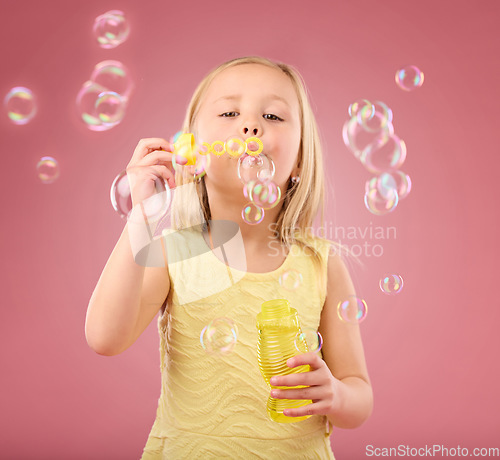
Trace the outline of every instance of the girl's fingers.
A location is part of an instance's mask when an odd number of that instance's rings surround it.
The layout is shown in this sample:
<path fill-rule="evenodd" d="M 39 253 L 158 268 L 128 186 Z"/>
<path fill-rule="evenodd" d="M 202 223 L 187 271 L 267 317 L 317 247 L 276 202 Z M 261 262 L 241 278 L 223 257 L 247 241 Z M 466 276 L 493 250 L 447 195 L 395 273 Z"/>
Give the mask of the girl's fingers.
<path fill-rule="evenodd" d="M 300 354 L 292 358 L 288 359 L 287 364 L 291 368 L 303 365 L 310 365 L 314 369 L 319 369 L 325 365 L 325 363 L 322 358 L 321 358 L 314 352 L 309 352 L 307 353 Z"/>
<path fill-rule="evenodd" d="M 290 387 L 304 385 L 304 386 L 319 385 L 323 383 L 324 379 L 322 373 L 318 370 L 313 371 L 305 372 L 272 377 L 270 380 L 270 384 L 274 386 L 285 386 Z"/>
<path fill-rule="evenodd" d="M 135 163 L 147 155 L 154 150 L 162 150 L 170 152 L 173 150 L 173 145 L 165 139 L 161 138 L 146 138 L 140 140 L 137 145 L 135 149 L 130 163 Z"/>
<path fill-rule="evenodd" d="M 324 399 L 324 389 L 320 387 L 306 387 L 308 388 L 290 389 L 271 389 L 271 397 L 279 399 L 289 399 L 298 400 L 302 399 L 309 400 L 320 400 Z"/>
<path fill-rule="evenodd" d="M 294 409 L 284 409 L 283 413 L 285 416 L 296 417 L 300 417 L 308 415 L 323 414 L 324 410 L 323 404 L 319 402 L 306 405 L 302 407 Z"/>

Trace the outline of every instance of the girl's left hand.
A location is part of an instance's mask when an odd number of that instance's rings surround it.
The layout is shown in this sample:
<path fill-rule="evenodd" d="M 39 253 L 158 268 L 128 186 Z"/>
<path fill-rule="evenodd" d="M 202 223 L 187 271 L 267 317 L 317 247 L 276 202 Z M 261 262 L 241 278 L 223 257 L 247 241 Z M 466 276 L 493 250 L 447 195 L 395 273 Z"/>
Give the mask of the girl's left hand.
<path fill-rule="evenodd" d="M 283 413 L 287 416 L 298 417 L 309 415 L 327 415 L 334 410 L 337 402 L 335 398 L 340 381 L 333 376 L 325 361 L 314 352 L 310 352 L 295 356 L 287 361 L 287 365 L 292 368 L 303 365 L 309 365 L 312 371 L 273 377 L 269 380 L 272 386 L 285 386 L 289 387 L 298 386 L 306 386 L 309 388 L 285 389 L 271 389 L 271 397 L 282 399 L 299 399 L 312 400 L 314 403 L 295 409 L 285 409 Z"/>

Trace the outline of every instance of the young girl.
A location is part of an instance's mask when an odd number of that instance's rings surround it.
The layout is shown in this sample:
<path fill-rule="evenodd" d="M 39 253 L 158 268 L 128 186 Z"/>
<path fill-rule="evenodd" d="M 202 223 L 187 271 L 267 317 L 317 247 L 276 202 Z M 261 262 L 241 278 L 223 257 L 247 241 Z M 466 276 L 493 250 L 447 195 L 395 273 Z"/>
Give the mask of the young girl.
<path fill-rule="evenodd" d="M 235 160 L 228 155 L 212 159 L 205 176 L 191 183 L 196 193 L 186 196 L 200 207 L 208 232 L 203 237 L 213 247 L 198 257 L 172 259 L 180 244 L 166 245 L 164 267 L 144 267 L 134 261 L 129 239 L 129 221 L 105 267 L 89 303 L 85 331 L 89 346 L 99 354 L 116 355 L 131 346 L 158 313 L 162 384 L 156 418 L 144 449 L 143 459 L 253 458 L 276 459 L 333 459 L 329 438 L 331 425 L 343 428 L 356 428 L 371 415 L 373 400 L 358 324 L 340 321 L 336 306 L 355 293 L 348 271 L 329 241 L 313 236 L 309 230 L 323 199 L 324 181 L 321 149 L 316 125 L 301 77 L 289 66 L 258 57 L 247 57 L 226 62 L 211 72 L 198 86 L 188 108 L 183 131 L 209 143 L 237 136 L 243 139 L 257 137 L 263 142 L 264 152 L 275 164 L 274 182 L 283 190 L 279 205 L 265 211 L 263 222 L 251 226 L 242 219 L 242 209 L 248 201 L 243 194 Z M 273 398 L 312 400 L 311 404 L 283 412 L 288 417 L 312 416 L 295 423 L 278 423 L 269 419 L 265 406 L 270 393 L 258 367 L 256 318 L 264 301 L 284 298 L 297 310 L 302 328 L 318 329 L 323 339 L 322 351 L 299 354 L 286 363 L 291 368 L 309 364 L 311 371 L 274 377 L 271 381 L 273 387 L 302 387 L 270 390 Z M 140 140 L 126 170 L 139 172 L 132 196 L 135 205 L 152 194 L 157 177 L 163 177 L 172 189 L 189 185 L 178 167 L 174 177 L 171 167 L 174 146 L 161 137 Z M 231 354 L 208 354 L 200 344 L 200 331 L 215 318 L 232 319 L 238 330 L 237 340 Z M 237 268 L 213 250 L 215 222 L 236 222 L 247 269 Z M 293 290 L 285 290 L 277 280 L 291 270 L 301 274 L 301 283 Z"/>

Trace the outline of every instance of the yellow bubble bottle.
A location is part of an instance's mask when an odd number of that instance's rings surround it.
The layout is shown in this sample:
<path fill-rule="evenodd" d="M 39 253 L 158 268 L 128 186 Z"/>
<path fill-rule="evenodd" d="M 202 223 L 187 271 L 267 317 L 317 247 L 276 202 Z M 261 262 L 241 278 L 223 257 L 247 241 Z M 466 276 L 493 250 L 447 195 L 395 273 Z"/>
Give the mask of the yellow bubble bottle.
<path fill-rule="evenodd" d="M 292 308 L 286 299 L 275 299 L 263 303 L 261 311 L 257 316 L 257 327 L 259 334 L 257 349 L 259 368 L 269 388 L 286 389 L 291 387 L 270 385 L 270 377 L 306 372 L 310 370 L 310 366 L 306 365 L 290 368 L 286 363 L 288 359 L 301 353 L 296 349 L 295 342 L 297 334 L 301 333 L 298 317 L 296 309 Z M 290 417 L 283 414 L 283 410 L 301 407 L 313 402 L 309 400 L 301 400 L 279 399 L 269 396 L 267 403 L 267 412 L 272 420 L 282 423 L 292 423 L 307 419 L 311 415 L 300 417 Z M 303 385 L 291 388 L 304 388 Z"/>

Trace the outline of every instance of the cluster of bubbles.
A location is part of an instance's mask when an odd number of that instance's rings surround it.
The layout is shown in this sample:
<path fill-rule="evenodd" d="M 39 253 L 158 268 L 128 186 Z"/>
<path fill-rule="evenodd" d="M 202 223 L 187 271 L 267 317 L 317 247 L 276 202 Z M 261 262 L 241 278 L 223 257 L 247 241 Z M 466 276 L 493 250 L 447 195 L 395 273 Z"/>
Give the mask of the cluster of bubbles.
<path fill-rule="evenodd" d="M 395 75 L 395 81 L 399 88 L 406 91 L 412 91 L 422 86 L 424 79 L 424 75 L 422 71 L 417 67 L 413 65 L 408 65 L 398 70 Z"/>
<path fill-rule="evenodd" d="M 119 124 L 124 118 L 128 102 L 134 86 L 129 71 L 122 62 L 114 60 L 105 60 L 96 65 L 90 77 L 82 86 L 77 95 L 76 103 L 79 114 L 87 127 L 93 131 L 106 131 Z M 97 17 L 94 23 L 94 33 L 100 46 L 107 49 L 115 48 L 127 39 L 130 29 L 123 12 L 118 10 L 111 10 Z"/>
<path fill-rule="evenodd" d="M 93 31 L 96 38 L 99 44 L 102 48 L 109 49 L 114 48 L 123 43 L 128 38 L 130 31 L 130 27 L 128 21 L 127 21 L 123 12 L 119 10 L 111 10 L 97 17 L 94 22 Z"/>
<path fill-rule="evenodd" d="M 203 328 L 200 334 L 200 342 L 202 347 L 208 354 L 215 355 L 226 355 L 232 352 L 238 339 L 238 329 L 236 324 L 232 319 L 225 317 L 219 317 L 221 318 L 216 318 Z"/>
<path fill-rule="evenodd" d="M 89 79 L 82 86 L 77 96 L 76 101 L 78 111 L 83 121 L 90 130 L 95 131 L 105 131 L 110 129 L 117 125 L 123 120 L 128 102 L 133 88 L 133 83 L 128 70 L 123 63 L 113 60 L 108 60 L 100 62 L 96 65 Z"/>
<path fill-rule="evenodd" d="M 37 112 L 37 105 L 36 98 L 32 91 L 27 87 L 17 86 L 10 89 L 4 99 L 4 105 L 7 115 L 11 122 L 19 126 L 28 124 L 33 119 Z M 55 158 L 48 156 L 43 156 L 36 165 L 36 171 L 40 181 L 44 184 L 52 184 L 59 176 L 59 165 Z"/>
<path fill-rule="evenodd" d="M 343 138 L 345 144 L 368 171 L 376 175 L 366 182 L 364 200 L 366 208 L 374 215 L 384 215 L 395 210 L 400 200 L 406 197 L 411 189 L 411 178 L 399 169 L 406 159 L 406 143 L 394 133 L 392 110 L 384 103 L 380 101 L 371 102 L 363 98 L 351 104 L 348 110 L 350 118 L 343 126 Z"/>
<path fill-rule="evenodd" d="M 380 288 L 383 293 L 389 295 L 393 295 L 397 294 L 402 291 L 403 285 L 403 279 L 401 275 L 397 274 L 384 274 L 379 283 Z"/>

